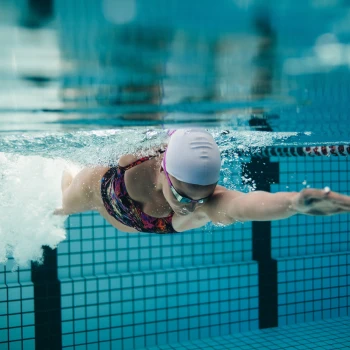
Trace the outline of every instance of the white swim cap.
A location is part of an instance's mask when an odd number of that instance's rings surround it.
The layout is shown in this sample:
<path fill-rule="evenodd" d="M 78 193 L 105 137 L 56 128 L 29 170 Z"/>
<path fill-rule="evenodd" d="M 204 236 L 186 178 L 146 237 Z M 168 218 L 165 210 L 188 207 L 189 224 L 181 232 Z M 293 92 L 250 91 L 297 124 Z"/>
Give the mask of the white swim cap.
<path fill-rule="evenodd" d="M 166 171 L 180 181 L 192 184 L 203 185 L 210 185 L 218 182 L 220 173 L 221 163 L 220 151 L 216 143 L 211 134 L 202 129 L 180 129 L 175 131 L 171 137 L 166 152 Z"/>

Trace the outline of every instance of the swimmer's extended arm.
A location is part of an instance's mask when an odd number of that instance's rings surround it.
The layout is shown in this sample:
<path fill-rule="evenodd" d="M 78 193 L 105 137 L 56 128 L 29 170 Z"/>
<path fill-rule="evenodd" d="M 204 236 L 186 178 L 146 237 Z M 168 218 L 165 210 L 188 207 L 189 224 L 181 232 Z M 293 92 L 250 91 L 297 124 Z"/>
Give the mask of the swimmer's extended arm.
<path fill-rule="evenodd" d="M 251 192 L 247 194 L 234 191 L 224 191 L 214 198 L 213 203 L 211 203 L 209 216 L 213 222 L 219 222 L 226 224 L 238 221 L 267 221 L 283 219 L 287 218 L 295 214 L 316 215 L 329 215 L 350 212 L 350 197 L 333 192 L 322 190 L 310 189 L 306 189 L 299 192 L 279 192 L 272 194 L 268 192 L 260 191 Z"/>

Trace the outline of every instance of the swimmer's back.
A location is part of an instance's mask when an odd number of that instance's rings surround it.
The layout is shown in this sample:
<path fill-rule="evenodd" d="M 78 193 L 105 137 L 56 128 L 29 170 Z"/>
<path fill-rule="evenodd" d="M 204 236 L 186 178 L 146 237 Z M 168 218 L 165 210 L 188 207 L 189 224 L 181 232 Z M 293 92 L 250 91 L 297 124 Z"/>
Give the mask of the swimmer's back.
<path fill-rule="evenodd" d="M 96 206 L 94 209 L 98 211 L 110 224 L 119 230 L 125 232 L 131 233 L 135 233 L 140 232 L 132 227 L 127 226 L 123 224 L 119 221 L 112 217 L 107 211 L 104 204 L 101 192 L 101 183 L 102 179 L 105 175 L 112 167 L 96 167 L 92 169 L 90 182 L 94 184 L 94 194 Z M 128 154 L 120 157 L 118 162 L 118 166 L 122 167 L 126 167 L 139 159 L 140 158 L 132 154 Z"/>
<path fill-rule="evenodd" d="M 84 169 L 86 170 L 86 181 L 91 184 L 92 187 L 94 192 L 97 196 L 101 197 L 100 190 L 100 184 L 101 180 L 105 174 L 111 167 L 102 166 L 98 166 L 96 167 L 88 168 Z M 134 155 L 130 154 L 126 155 L 121 156 L 118 162 L 118 165 L 122 167 L 126 167 L 127 166 L 138 159 L 138 157 Z"/>

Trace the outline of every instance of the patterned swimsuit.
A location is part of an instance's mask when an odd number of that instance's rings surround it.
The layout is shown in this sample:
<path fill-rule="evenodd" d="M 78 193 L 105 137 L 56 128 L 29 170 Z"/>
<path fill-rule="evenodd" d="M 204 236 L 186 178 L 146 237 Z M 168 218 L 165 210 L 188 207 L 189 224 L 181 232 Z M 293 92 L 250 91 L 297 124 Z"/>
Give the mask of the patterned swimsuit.
<path fill-rule="evenodd" d="M 128 195 L 124 179 L 125 171 L 146 161 L 153 157 L 145 157 L 136 161 L 125 167 L 118 166 L 110 168 L 101 179 L 101 192 L 104 205 L 108 213 L 118 221 L 127 226 L 132 227 L 141 232 L 156 233 L 160 234 L 171 233 L 176 233 L 172 225 L 172 218 L 175 212 L 171 212 L 167 217 L 161 218 L 153 217 L 143 212 L 138 204 Z"/>

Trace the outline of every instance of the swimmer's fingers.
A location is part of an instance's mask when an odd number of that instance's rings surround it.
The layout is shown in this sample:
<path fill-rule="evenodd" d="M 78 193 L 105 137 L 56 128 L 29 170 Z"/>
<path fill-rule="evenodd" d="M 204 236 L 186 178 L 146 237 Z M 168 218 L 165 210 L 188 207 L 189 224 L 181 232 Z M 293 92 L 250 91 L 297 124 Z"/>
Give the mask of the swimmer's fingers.
<path fill-rule="evenodd" d="M 327 188 L 323 190 L 311 189 L 306 189 L 300 192 L 295 205 L 296 210 L 301 213 L 312 215 L 330 215 L 334 214 L 350 212 L 350 196 L 344 195 L 334 192 Z"/>
<path fill-rule="evenodd" d="M 329 199 L 335 204 L 339 206 L 339 208 L 344 209 L 342 210 L 350 212 L 350 196 L 340 194 L 336 192 L 331 192 L 329 195 Z"/>
<path fill-rule="evenodd" d="M 329 191 L 322 190 L 323 198 L 324 201 L 328 203 L 333 205 L 335 209 L 336 208 L 345 212 L 349 212 L 350 210 L 350 196 L 345 195 L 335 192 L 329 190 Z"/>

